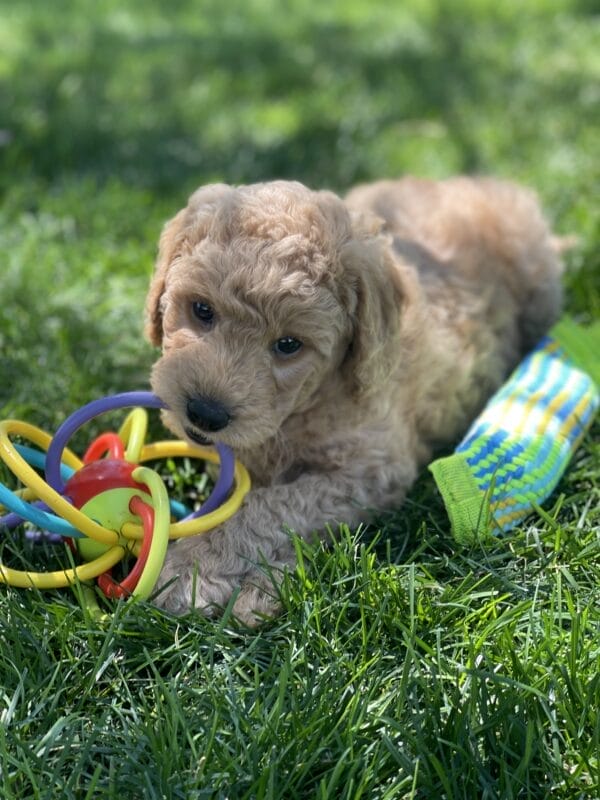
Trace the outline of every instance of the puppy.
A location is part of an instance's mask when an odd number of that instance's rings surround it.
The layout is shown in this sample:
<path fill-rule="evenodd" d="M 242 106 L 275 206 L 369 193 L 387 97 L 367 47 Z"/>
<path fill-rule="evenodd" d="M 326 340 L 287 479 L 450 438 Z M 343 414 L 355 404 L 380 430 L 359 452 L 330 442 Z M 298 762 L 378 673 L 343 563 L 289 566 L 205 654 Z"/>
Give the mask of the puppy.
<path fill-rule="evenodd" d="M 331 192 L 311 191 L 299 183 L 278 181 L 247 186 L 212 185 L 199 189 L 162 232 L 156 269 L 147 300 L 147 332 L 151 342 L 163 349 L 152 371 L 152 389 L 169 406 L 164 419 L 175 434 L 197 444 L 219 440 L 232 448 L 251 473 L 253 487 L 238 513 L 217 530 L 172 544 L 160 579 L 164 589 L 156 602 L 177 614 L 195 607 L 210 615 L 235 595 L 234 614 L 249 625 L 277 611 L 273 578 L 295 562 L 290 530 L 306 539 L 344 522 L 355 525 L 368 519 L 375 509 L 397 509 L 418 473 L 439 446 L 457 441 L 486 400 L 558 316 L 561 302 L 558 250 L 532 193 L 506 182 L 461 177 L 439 182 L 409 178 L 357 187 L 343 201 Z"/>

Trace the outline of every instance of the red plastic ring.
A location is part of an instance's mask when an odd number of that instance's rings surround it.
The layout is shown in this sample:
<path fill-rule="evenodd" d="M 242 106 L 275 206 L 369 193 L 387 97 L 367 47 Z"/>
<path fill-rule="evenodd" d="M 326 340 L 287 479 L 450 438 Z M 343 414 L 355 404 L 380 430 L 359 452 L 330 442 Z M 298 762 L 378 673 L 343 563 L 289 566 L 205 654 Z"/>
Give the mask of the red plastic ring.
<path fill-rule="evenodd" d="M 115 581 L 112 577 L 111 571 L 107 571 L 99 576 L 97 580 L 100 590 L 110 599 L 121 599 L 131 595 L 138 583 L 146 564 L 152 543 L 154 528 L 154 509 L 138 495 L 132 497 L 129 505 L 130 511 L 140 517 L 143 529 L 143 537 L 140 552 L 130 573 L 120 582 Z"/>
<path fill-rule="evenodd" d="M 106 454 L 113 459 L 124 460 L 124 445 L 118 434 L 111 432 L 107 432 L 97 437 L 88 447 L 83 457 L 83 463 L 86 464 L 98 460 Z"/>

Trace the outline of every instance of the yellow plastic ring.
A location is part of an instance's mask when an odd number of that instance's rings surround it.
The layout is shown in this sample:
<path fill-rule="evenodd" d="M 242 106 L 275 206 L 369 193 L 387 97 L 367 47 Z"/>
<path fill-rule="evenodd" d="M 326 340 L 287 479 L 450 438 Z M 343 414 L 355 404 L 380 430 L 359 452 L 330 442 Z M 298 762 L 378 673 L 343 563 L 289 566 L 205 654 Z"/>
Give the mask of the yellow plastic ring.
<path fill-rule="evenodd" d="M 16 420 L 7 420 L 0 423 L 0 456 L 16 476 L 27 486 L 59 516 L 63 518 L 88 537 L 107 545 L 115 545 L 118 541 L 118 535 L 92 520 L 73 506 L 46 483 L 27 463 L 19 454 L 8 437 L 10 433 L 30 438 L 38 445 L 43 441 L 49 442 L 52 438 L 37 429 L 33 429 L 35 438 L 31 436 L 33 426 Z M 76 469 L 81 468 L 82 462 L 71 454 L 64 457 L 64 462 Z"/>
<path fill-rule="evenodd" d="M 134 408 L 127 416 L 123 424 L 117 433 L 125 445 L 125 459 L 131 463 L 137 463 L 144 444 L 147 431 L 148 421 L 148 415 L 145 409 L 141 408 Z"/>
<path fill-rule="evenodd" d="M 6 583 L 19 588 L 29 588 L 48 589 L 63 588 L 77 582 L 84 582 L 95 578 L 113 567 L 123 558 L 126 551 L 124 547 L 118 545 L 111 548 L 99 557 L 94 560 L 71 569 L 49 572 L 37 572 L 16 570 L 5 566 L 0 563 L 0 582 Z"/>
<path fill-rule="evenodd" d="M 147 467 L 141 466 L 132 471 L 132 478 L 147 487 L 151 496 L 154 513 L 154 525 L 151 544 L 146 564 L 132 593 L 136 597 L 143 599 L 148 599 L 159 577 L 166 555 L 169 537 L 170 509 L 168 496 L 165 485 L 157 473 Z"/>

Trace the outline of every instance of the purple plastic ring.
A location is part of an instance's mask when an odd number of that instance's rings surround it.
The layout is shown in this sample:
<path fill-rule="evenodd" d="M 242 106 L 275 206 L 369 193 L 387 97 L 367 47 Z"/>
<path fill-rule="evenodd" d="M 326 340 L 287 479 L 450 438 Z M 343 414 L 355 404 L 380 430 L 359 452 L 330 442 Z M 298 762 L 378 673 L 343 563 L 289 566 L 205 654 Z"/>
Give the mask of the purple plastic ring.
<path fill-rule="evenodd" d="M 102 398 L 91 402 L 79 409 L 66 419 L 57 430 L 47 451 L 45 474 L 47 483 L 61 495 L 66 487 L 60 476 L 60 467 L 64 450 L 73 434 L 88 421 L 106 412 L 127 407 L 140 407 L 162 409 L 167 408 L 166 404 L 150 391 L 135 391 L 122 393 Z M 215 447 L 219 455 L 220 463 L 219 475 L 211 493 L 200 509 L 185 518 L 190 519 L 207 514 L 222 505 L 233 486 L 235 461 L 233 453 L 228 446 L 216 442 Z"/>

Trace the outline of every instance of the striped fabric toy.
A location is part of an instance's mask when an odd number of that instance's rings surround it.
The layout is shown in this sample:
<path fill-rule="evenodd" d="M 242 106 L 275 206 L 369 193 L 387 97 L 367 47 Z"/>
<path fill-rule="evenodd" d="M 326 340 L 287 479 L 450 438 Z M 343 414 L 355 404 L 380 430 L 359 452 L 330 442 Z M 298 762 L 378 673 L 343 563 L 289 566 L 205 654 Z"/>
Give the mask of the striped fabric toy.
<path fill-rule="evenodd" d="M 489 402 L 452 455 L 435 461 L 430 466 L 448 513 L 455 538 L 461 543 L 470 544 L 487 535 L 509 531 L 519 523 L 549 496 L 556 486 L 580 440 L 592 421 L 600 403 L 600 322 L 585 330 L 566 319 L 561 321 L 522 363 Z"/>

